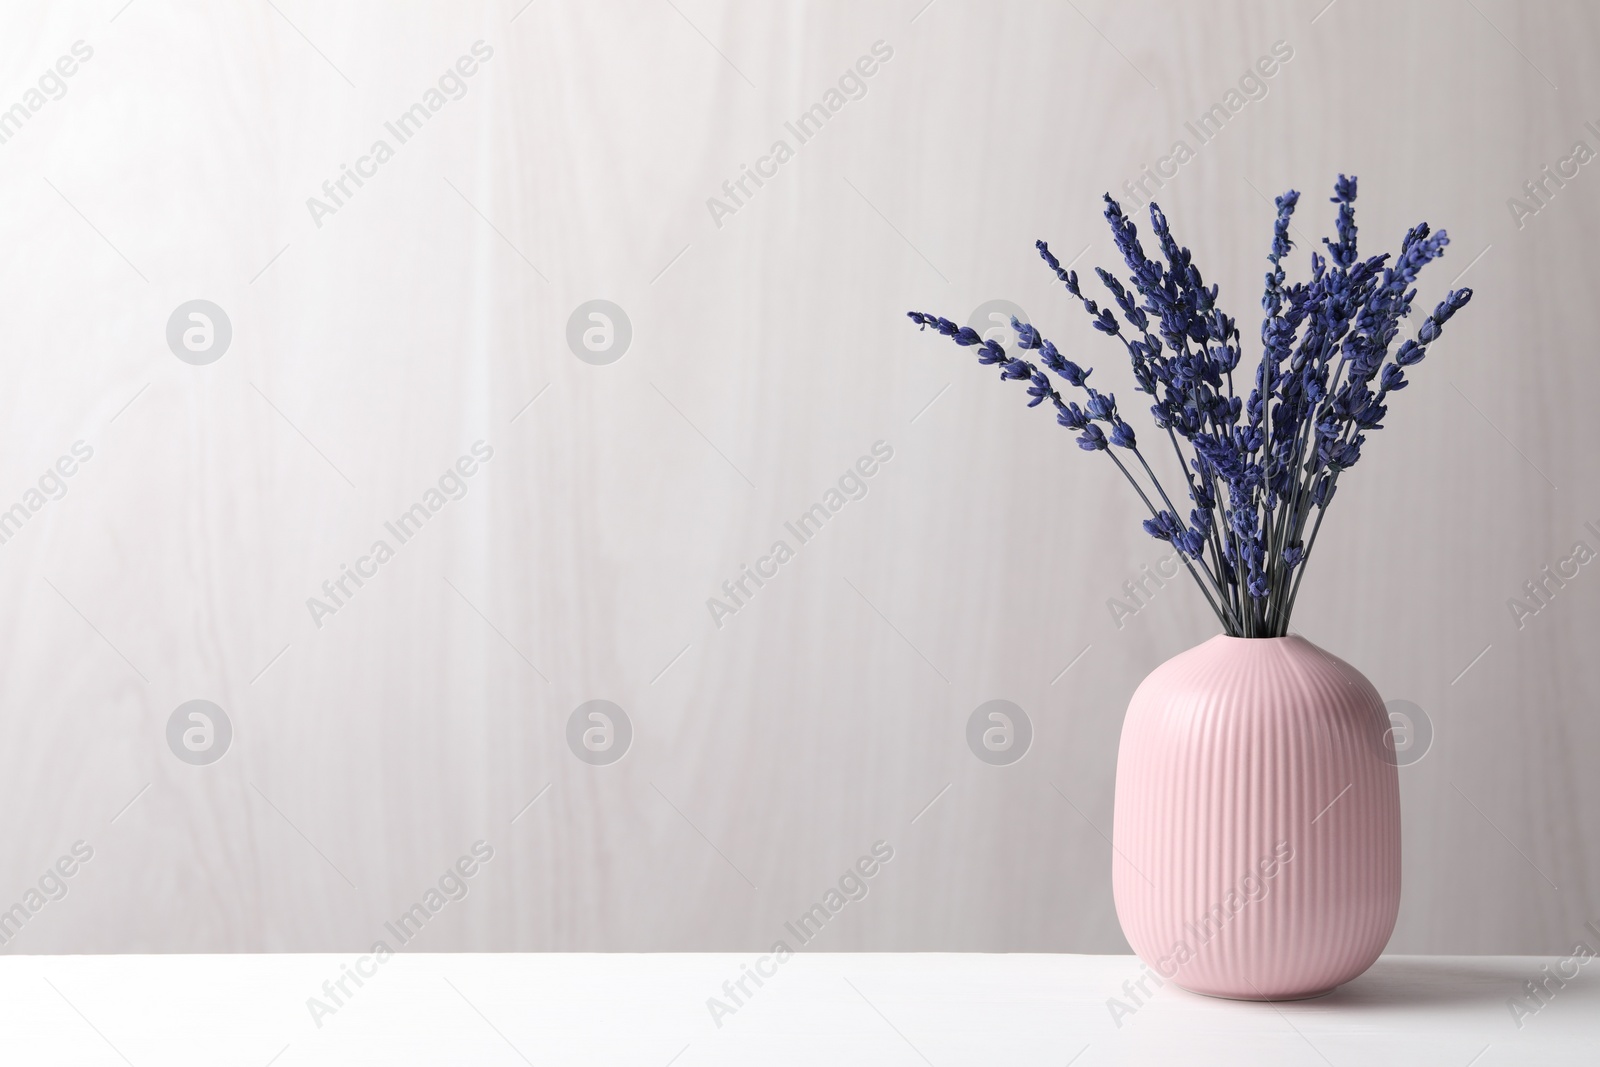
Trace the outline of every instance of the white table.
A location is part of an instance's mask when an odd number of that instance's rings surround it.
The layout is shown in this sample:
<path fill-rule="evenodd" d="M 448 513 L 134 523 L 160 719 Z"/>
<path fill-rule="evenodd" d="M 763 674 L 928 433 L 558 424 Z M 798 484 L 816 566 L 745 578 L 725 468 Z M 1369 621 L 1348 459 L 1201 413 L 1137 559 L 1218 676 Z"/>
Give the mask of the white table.
<path fill-rule="evenodd" d="M 1586 969 L 1518 1028 L 1505 1001 L 1552 959 L 1529 957 L 1385 957 L 1366 975 L 1321 1000 L 1275 1005 L 1228 1002 L 1161 988 L 1116 1025 L 1106 1002 L 1143 973 L 1136 959 L 1121 956 L 926 954 L 799 954 L 774 969 L 717 1027 L 705 1002 L 742 975 L 760 954 L 402 955 L 363 967 L 376 971 L 316 1026 L 306 1002 L 343 973 L 358 955 L 0 957 L 0 1063 L 152 1067 L 187 1064 L 293 1067 L 315 1064 L 628 1064 L 687 1067 L 704 1064 L 1041 1065 L 1172 1064 L 1451 1067 L 1600 1062 L 1600 964 Z"/>

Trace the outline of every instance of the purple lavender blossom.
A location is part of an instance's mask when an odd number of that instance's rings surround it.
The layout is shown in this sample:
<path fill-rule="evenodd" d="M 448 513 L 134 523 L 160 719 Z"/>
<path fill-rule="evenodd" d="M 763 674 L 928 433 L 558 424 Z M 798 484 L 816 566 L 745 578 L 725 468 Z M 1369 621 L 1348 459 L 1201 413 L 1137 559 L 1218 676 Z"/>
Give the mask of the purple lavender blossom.
<path fill-rule="evenodd" d="M 1026 381 L 1029 407 L 1051 404 L 1058 424 L 1074 432 L 1081 450 L 1106 453 L 1130 483 L 1151 516 L 1142 525 L 1151 536 L 1173 545 L 1227 633 L 1246 638 L 1284 635 L 1305 568 L 1341 474 L 1360 461 L 1368 433 L 1382 428 L 1390 397 L 1410 385 L 1406 370 L 1421 363 L 1447 323 L 1472 297 L 1471 289 L 1452 290 L 1391 353 L 1417 294 L 1415 282 L 1423 267 L 1443 255 L 1449 236 L 1420 223 L 1405 234 L 1398 254 L 1358 258 L 1354 176 L 1339 175 L 1333 191 L 1335 237 L 1322 239 L 1327 255 L 1312 251 L 1308 280 L 1290 283 L 1283 262 L 1292 250 L 1291 220 L 1301 195 L 1292 189 L 1278 198 L 1262 298 L 1261 353 L 1244 396 L 1233 379 L 1243 355 L 1238 326 L 1218 305 L 1218 287 L 1207 286 L 1188 249 L 1178 244 L 1160 207 L 1150 204 L 1150 231 L 1160 258 L 1147 255 L 1135 224 L 1108 194 L 1103 209 L 1128 280 L 1098 267 L 1094 273 L 1110 299 L 1105 307 L 1084 292 L 1077 274 L 1064 268 L 1043 240 L 1035 242 L 1039 256 L 1089 317 L 1092 328 L 1124 345 L 1138 390 L 1150 396 L 1150 416 L 1170 447 L 1192 506 L 1185 522 L 1112 396 L 1087 384 L 1091 371 L 1068 359 L 1035 326 L 1012 319 L 1017 353 L 943 317 L 910 311 L 911 320 L 975 351 L 979 364 L 998 367 L 1003 380 Z M 1063 400 L 1055 379 L 1080 392 L 1081 400 Z M 1042 369 L 1019 354 L 1037 352 Z"/>

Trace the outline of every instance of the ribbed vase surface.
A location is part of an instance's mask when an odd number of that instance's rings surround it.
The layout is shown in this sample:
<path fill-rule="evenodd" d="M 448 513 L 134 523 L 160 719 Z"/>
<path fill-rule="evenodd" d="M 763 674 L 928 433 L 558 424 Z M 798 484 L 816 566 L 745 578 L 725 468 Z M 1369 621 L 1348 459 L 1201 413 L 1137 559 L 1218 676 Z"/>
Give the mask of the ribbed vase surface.
<path fill-rule="evenodd" d="M 1144 680 L 1130 702 L 1120 744 L 1115 790 L 1113 888 L 1117 913 L 1127 939 L 1144 962 L 1164 978 L 1194 992 L 1239 999 L 1292 999 L 1318 995 L 1361 974 L 1375 961 L 1390 937 L 1399 907 L 1401 838 L 1397 769 L 1383 700 L 1358 671 L 1299 636 L 1255 640 L 1218 636 L 1165 662 Z"/>

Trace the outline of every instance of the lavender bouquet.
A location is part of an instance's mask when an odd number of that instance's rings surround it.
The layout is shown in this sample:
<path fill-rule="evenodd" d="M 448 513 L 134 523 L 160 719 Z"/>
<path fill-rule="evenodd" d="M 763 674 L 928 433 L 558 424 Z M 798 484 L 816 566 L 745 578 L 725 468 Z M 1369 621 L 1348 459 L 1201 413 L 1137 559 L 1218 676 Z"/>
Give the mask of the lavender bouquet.
<path fill-rule="evenodd" d="M 1422 361 L 1443 325 L 1471 299 L 1471 289 L 1451 290 L 1411 337 L 1390 351 L 1417 293 L 1412 285 L 1423 266 L 1442 255 L 1449 238 L 1421 223 L 1407 231 L 1393 265 L 1388 253 L 1358 261 L 1354 207 L 1358 181 L 1342 174 L 1335 185 L 1336 239 L 1323 238 L 1329 255 L 1312 252 L 1310 280 L 1288 284 L 1282 262 L 1292 246 L 1288 231 L 1300 194 L 1291 190 L 1279 198 L 1263 298 L 1262 351 L 1248 398 L 1235 393 L 1234 373 L 1243 356 L 1236 322 L 1217 306 L 1218 287 L 1206 287 L 1188 249 L 1176 244 L 1160 207 L 1150 204 L 1151 227 L 1165 263 L 1146 257 L 1135 226 L 1108 193 L 1104 213 L 1129 273 L 1131 290 L 1111 272 L 1095 269 L 1120 315 L 1083 294 L 1076 271 L 1064 270 L 1043 240 L 1035 243 L 1041 257 L 1102 332 L 1124 343 L 1138 388 L 1154 399 L 1150 412 L 1175 454 L 1192 505 L 1185 520 L 1138 445 L 1134 429 L 1121 418 L 1115 397 L 1087 384 L 1091 372 L 1068 359 L 1032 325 L 1012 319 L 1016 349 L 1034 353 L 1050 374 L 996 342 L 940 316 L 910 311 L 909 318 L 975 350 L 980 364 L 998 366 L 1002 380 L 1027 381 L 1030 408 L 1049 400 L 1059 425 L 1078 432 L 1078 447 L 1110 456 L 1151 513 L 1142 526 L 1153 538 L 1173 544 L 1228 636 L 1281 638 L 1286 632 L 1304 571 L 1341 473 L 1359 461 L 1367 432 L 1381 428 L 1389 395 L 1407 386 L 1406 369 Z M 1062 399 L 1056 378 L 1082 393 L 1083 404 Z"/>

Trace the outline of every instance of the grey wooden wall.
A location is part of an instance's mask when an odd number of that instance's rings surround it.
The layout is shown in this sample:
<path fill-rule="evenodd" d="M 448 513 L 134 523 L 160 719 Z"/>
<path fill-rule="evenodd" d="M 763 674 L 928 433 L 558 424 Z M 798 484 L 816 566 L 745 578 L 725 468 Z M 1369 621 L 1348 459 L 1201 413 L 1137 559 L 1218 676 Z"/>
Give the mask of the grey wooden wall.
<path fill-rule="evenodd" d="M 1195 592 L 1174 581 L 1118 613 L 1107 604 L 1163 557 L 1114 472 L 963 352 L 907 325 L 910 307 L 965 319 L 987 300 L 1010 299 L 1131 401 L 1128 372 L 1035 258 L 1037 236 L 1080 267 L 1115 264 L 1097 200 L 1152 168 L 1173 225 L 1252 337 L 1275 193 L 1302 189 L 1295 271 L 1328 225 L 1334 175 L 1359 174 L 1362 248 L 1392 247 L 1415 220 L 1449 228 L 1454 244 L 1421 286 L 1426 307 L 1457 277 L 1477 290 L 1342 490 L 1301 597 L 1297 629 L 1363 669 L 1385 695 L 1423 709 L 1434 740 L 1403 772 L 1406 894 L 1393 951 L 1557 953 L 1600 911 L 1599 657 L 1600 565 L 1571 562 L 1576 541 L 1600 550 L 1595 272 L 1600 263 L 1600 16 L 1585 3 L 1034 3 L 719 4 L 711 0 L 390 5 L 106 3 L 7 7 L 0 39 L 0 172 L 0 509 L 20 504 L 0 569 L 0 906 L 24 905 L 5 952 L 355 950 L 419 902 L 430 917 L 409 946 L 430 950 L 754 949 L 771 943 L 879 841 L 893 853 L 816 939 L 822 948 L 1124 951 L 1108 887 L 1112 784 L 1122 708 L 1144 673 L 1214 631 Z M 1033 733 L 1024 759 L 994 766 L 968 748 L 968 718 L 993 698 L 1021 706 Z M 1548 565 L 1571 574 L 1534 613 L 1508 605 Z M 786 528 L 845 479 L 836 513 L 804 543 Z M 212 334 L 181 343 L 191 300 L 209 300 Z M 385 526 L 420 502 L 426 521 L 403 541 Z M 1189 127 L 1216 104 L 1228 120 L 1203 142 Z M 829 116 L 802 139 L 788 127 L 819 102 Z M 211 728 L 176 709 L 209 700 Z"/>

